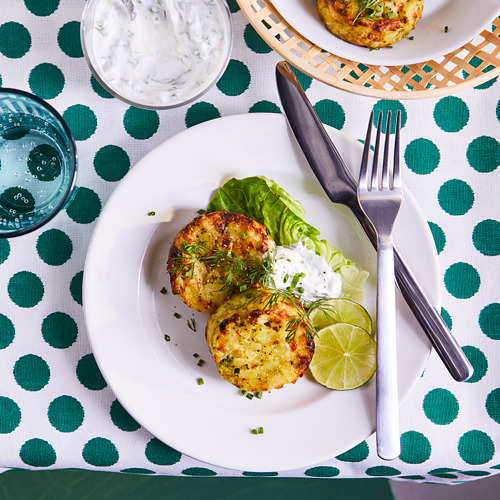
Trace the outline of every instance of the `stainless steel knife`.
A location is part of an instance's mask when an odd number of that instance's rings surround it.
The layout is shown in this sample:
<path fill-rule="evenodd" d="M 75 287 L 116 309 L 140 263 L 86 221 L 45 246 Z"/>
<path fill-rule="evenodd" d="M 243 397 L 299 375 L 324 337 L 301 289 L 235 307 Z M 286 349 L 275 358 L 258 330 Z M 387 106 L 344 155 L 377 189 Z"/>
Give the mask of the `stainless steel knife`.
<path fill-rule="evenodd" d="M 318 117 L 301 86 L 288 64 L 282 61 L 276 67 L 277 86 L 284 111 L 291 129 L 311 168 L 331 201 L 348 206 L 361 224 L 372 244 L 376 247 L 376 232 L 360 208 L 357 198 L 357 184 Z M 473 368 L 459 345 L 440 316 L 396 249 L 394 249 L 395 272 L 396 282 L 404 298 L 438 354 L 454 379 L 458 381 L 465 381 L 473 374 Z"/>

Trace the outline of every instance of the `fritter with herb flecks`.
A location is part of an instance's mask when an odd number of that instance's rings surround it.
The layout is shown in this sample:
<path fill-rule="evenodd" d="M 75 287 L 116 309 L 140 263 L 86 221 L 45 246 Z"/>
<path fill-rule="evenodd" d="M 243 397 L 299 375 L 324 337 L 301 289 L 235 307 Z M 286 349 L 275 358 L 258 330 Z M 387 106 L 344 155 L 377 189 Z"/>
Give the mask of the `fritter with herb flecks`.
<path fill-rule="evenodd" d="M 240 389 L 250 392 L 261 392 L 280 388 L 287 383 L 295 383 L 307 370 L 314 352 L 314 341 L 302 321 L 304 316 L 300 314 L 301 306 L 286 299 L 273 291 L 262 290 L 243 294 L 236 294 L 226 300 L 208 320 L 206 331 L 207 342 L 221 377 Z"/>
<path fill-rule="evenodd" d="M 321 19 L 329 31 L 338 37 L 352 44 L 363 46 L 373 49 L 389 46 L 397 42 L 408 35 L 415 27 L 422 15 L 424 0 L 317 0 L 317 7 Z"/>
<path fill-rule="evenodd" d="M 213 313 L 226 297 L 234 292 L 239 283 L 237 273 L 239 268 L 245 269 L 257 263 L 262 263 L 266 253 L 274 248 L 274 241 L 267 233 L 266 227 L 250 218 L 237 213 L 218 211 L 196 217 L 178 233 L 170 249 L 167 265 L 173 293 L 178 295 L 189 307 L 202 312 Z"/>

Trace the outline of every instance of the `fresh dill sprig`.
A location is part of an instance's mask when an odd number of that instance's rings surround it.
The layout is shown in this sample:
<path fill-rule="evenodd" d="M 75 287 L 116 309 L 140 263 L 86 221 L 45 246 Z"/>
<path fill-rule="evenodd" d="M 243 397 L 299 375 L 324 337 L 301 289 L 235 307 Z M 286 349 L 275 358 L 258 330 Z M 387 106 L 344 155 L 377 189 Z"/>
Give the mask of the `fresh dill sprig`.
<path fill-rule="evenodd" d="M 355 18 L 351 24 L 353 25 L 360 19 L 365 19 L 373 22 L 376 18 L 374 15 L 378 10 L 382 8 L 381 4 L 380 4 L 379 0 L 357 0 L 358 8 L 358 12 Z"/>

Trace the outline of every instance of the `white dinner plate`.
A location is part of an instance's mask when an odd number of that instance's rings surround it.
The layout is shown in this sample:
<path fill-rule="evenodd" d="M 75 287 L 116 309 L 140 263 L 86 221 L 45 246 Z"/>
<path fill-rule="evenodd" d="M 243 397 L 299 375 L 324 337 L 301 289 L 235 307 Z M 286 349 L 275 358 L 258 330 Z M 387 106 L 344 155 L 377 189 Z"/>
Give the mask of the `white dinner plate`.
<path fill-rule="evenodd" d="M 262 113 L 232 116 L 213 120 L 188 129 L 163 143 L 138 162 L 116 188 L 101 214 L 89 246 L 84 273 L 84 307 L 87 330 L 98 366 L 119 401 L 137 421 L 159 439 L 180 452 L 213 465 L 246 471 L 263 472 L 298 468 L 319 462 L 344 452 L 370 436 L 375 430 L 375 380 L 357 390 L 342 392 L 332 391 L 314 382 L 308 373 L 295 384 L 264 394 L 263 399 L 248 400 L 232 385 L 220 378 L 205 341 L 204 329 L 208 316 L 190 309 L 171 293 L 166 265 L 170 245 L 177 232 L 205 207 L 214 191 L 229 178 L 262 175 L 274 180 L 305 206 L 308 222 L 317 227 L 328 241 L 370 274 L 365 295 L 365 307 L 375 315 L 376 254 L 355 219 L 348 210 L 329 201 L 311 172 L 282 115 Z M 440 301 L 439 271 L 435 246 L 428 226 L 409 192 L 405 189 L 403 205 L 396 224 L 395 240 L 402 254 L 437 307 Z M 405 302 L 398 296 L 399 373 L 400 399 L 406 397 L 423 372 L 431 347 Z M 330 127 L 329 132 L 347 163 L 355 170 L 361 158 L 361 143 Z M 254 435 L 250 430 L 263 426 L 264 434 Z M 189 328 L 187 322 L 195 318 L 196 332 Z M 200 358 L 207 362 L 202 367 L 196 366 Z"/>
<path fill-rule="evenodd" d="M 478 34 L 491 24 L 494 19 L 500 15 L 500 3 L 496 0 L 425 0 L 423 15 L 412 32 L 413 40 L 406 38 L 396 43 L 389 49 L 372 50 L 347 43 L 329 32 L 320 19 L 317 9 L 316 0 L 271 0 L 274 6 L 287 22 L 297 30 L 300 34 L 319 47 L 331 53 L 353 61 L 371 65 L 398 66 L 434 60 L 459 48 L 473 39 Z"/>

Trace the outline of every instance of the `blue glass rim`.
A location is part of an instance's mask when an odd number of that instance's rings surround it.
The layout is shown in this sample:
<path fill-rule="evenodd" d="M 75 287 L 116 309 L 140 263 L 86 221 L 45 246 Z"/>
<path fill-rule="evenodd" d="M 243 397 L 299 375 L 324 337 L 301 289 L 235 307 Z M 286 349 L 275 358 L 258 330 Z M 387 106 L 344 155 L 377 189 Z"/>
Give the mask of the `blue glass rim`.
<path fill-rule="evenodd" d="M 44 225 L 51 220 L 63 209 L 70 199 L 76 186 L 76 179 L 78 163 L 78 157 L 76 145 L 72 132 L 60 113 L 51 105 L 44 100 L 33 94 L 22 90 L 5 87 L 0 87 L 0 96 L 3 94 L 12 94 L 21 96 L 32 100 L 47 110 L 56 120 L 62 128 L 68 140 L 68 144 L 72 160 L 70 168 L 70 181 L 67 185 L 64 195 L 58 202 L 54 209 L 44 217 L 30 226 L 6 233 L 0 233 L 0 239 L 10 238 L 20 236 L 34 231 Z"/>

